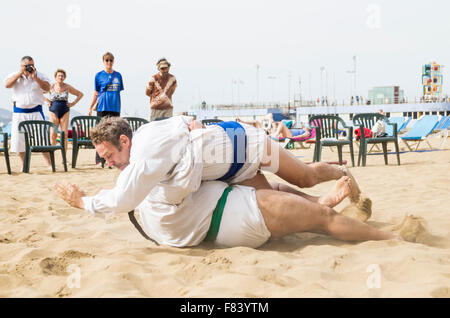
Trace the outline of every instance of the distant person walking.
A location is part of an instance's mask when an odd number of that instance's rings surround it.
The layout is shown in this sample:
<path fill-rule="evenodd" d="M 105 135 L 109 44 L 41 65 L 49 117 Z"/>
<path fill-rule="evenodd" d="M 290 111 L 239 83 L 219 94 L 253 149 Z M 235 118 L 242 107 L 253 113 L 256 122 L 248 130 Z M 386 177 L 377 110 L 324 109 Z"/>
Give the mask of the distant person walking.
<path fill-rule="evenodd" d="M 49 106 L 50 116 L 50 121 L 60 128 L 64 132 L 66 137 L 65 142 L 65 148 L 67 151 L 68 133 L 68 128 L 70 112 L 70 108 L 76 105 L 80 101 L 84 94 L 65 82 L 66 76 L 66 72 L 61 69 L 57 69 L 54 75 L 56 82 L 51 85 L 49 93 L 50 97 L 49 99 L 45 98 L 45 99 Z M 56 145 L 56 138 L 57 140 L 56 132 L 52 131 L 51 141 L 52 145 Z M 75 95 L 76 99 L 72 102 L 69 102 L 69 94 Z"/>
<path fill-rule="evenodd" d="M 93 110 L 96 110 L 97 116 L 101 117 L 120 116 L 121 108 L 121 103 L 120 92 L 124 90 L 123 81 L 121 74 L 113 69 L 114 57 L 112 53 L 108 52 L 103 55 L 104 70 L 97 73 L 95 77 L 95 90 L 88 114 L 91 116 Z M 96 163 L 99 167 L 103 165 L 105 161 L 96 152 Z"/>
<path fill-rule="evenodd" d="M 31 120 L 45 120 L 42 107 L 44 101 L 44 93 L 50 89 L 50 81 L 47 76 L 37 71 L 32 57 L 28 56 L 24 56 L 21 61 L 20 71 L 9 74 L 4 81 L 5 87 L 13 89 L 13 94 L 12 98 L 14 103 L 11 132 L 11 152 L 18 153 L 23 163 L 25 155 L 25 142 L 24 135 L 19 133 L 18 129 L 20 122 Z M 51 165 L 48 153 L 43 153 L 49 167 Z"/>
<path fill-rule="evenodd" d="M 175 76 L 169 73 L 171 64 L 164 57 L 157 61 L 157 67 L 159 72 L 151 77 L 145 91 L 146 95 L 150 97 L 150 105 L 151 111 L 150 122 L 158 118 L 169 117 L 173 117 L 173 108 L 172 97 L 177 86 L 177 82 Z"/>

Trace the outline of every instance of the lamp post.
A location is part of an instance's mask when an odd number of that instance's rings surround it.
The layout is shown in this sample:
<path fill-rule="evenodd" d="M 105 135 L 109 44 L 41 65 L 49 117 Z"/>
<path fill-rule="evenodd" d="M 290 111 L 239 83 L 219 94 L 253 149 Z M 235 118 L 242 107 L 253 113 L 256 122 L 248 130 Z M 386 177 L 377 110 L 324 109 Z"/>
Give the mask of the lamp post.
<path fill-rule="evenodd" d="M 256 67 L 256 103 L 255 105 L 257 106 L 259 102 L 259 71 L 260 65 L 257 64 Z"/>
<path fill-rule="evenodd" d="M 274 76 L 268 76 L 268 79 L 272 81 L 272 104 L 274 101 L 274 80 L 276 80 L 276 77 Z"/>
<path fill-rule="evenodd" d="M 288 74 L 288 113 L 290 109 L 290 98 L 291 90 L 290 92 L 291 86 L 291 71 L 289 71 Z"/>
<path fill-rule="evenodd" d="M 352 59 L 353 59 L 353 70 L 351 71 L 347 71 L 347 73 L 352 74 L 353 74 L 353 79 L 354 81 L 353 86 L 353 91 L 352 88 L 352 83 L 350 83 L 351 85 L 351 96 L 353 96 L 353 92 L 354 92 L 356 96 L 356 55 L 354 55 Z"/>
<path fill-rule="evenodd" d="M 322 99 L 323 96 L 323 72 L 325 69 L 325 67 L 323 66 L 321 67 L 320 68 L 320 73 L 321 85 L 321 89 L 320 93 Z"/>

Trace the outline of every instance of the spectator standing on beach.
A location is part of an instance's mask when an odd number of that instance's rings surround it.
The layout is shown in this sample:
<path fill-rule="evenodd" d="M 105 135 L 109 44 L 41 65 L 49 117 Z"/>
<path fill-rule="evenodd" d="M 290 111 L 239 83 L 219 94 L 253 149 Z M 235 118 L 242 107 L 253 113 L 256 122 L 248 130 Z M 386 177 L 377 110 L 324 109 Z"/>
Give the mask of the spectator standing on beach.
<path fill-rule="evenodd" d="M 46 75 L 37 71 L 32 57 L 28 56 L 24 56 L 21 60 L 20 70 L 7 76 L 4 82 L 6 88 L 10 88 L 14 91 L 12 98 L 14 103 L 13 112 L 11 134 L 11 152 L 18 153 L 23 163 L 25 155 L 25 142 L 23 134 L 20 134 L 18 130 L 19 125 L 22 121 L 33 120 L 45 120 L 42 108 L 44 101 L 44 93 L 50 89 L 50 81 Z M 48 153 L 44 153 L 44 157 L 49 165 L 51 165 Z"/>
<path fill-rule="evenodd" d="M 173 117 L 173 108 L 172 97 L 177 86 L 177 82 L 175 76 L 169 73 L 171 64 L 164 58 L 158 59 L 157 66 L 159 72 L 151 77 L 145 91 L 146 95 L 150 97 L 150 105 L 151 111 L 150 122 L 158 118 L 169 117 Z"/>
<path fill-rule="evenodd" d="M 121 74 L 113 69 L 114 57 L 112 53 L 108 52 L 103 55 L 104 70 L 97 73 L 95 77 L 95 90 L 88 114 L 91 116 L 94 109 L 97 113 L 97 116 L 102 117 L 120 116 L 121 108 L 121 102 L 120 93 L 124 88 Z M 96 152 L 96 163 L 99 167 L 103 165 L 105 161 Z"/>
<path fill-rule="evenodd" d="M 76 105 L 80 100 L 84 94 L 65 82 L 66 76 L 66 72 L 61 69 L 57 69 L 54 75 L 56 82 L 52 84 L 48 93 L 50 94 L 50 99 L 45 98 L 45 99 L 49 106 L 50 116 L 50 121 L 60 128 L 64 132 L 66 137 L 65 142 L 65 149 L 67 149 L 68 123 L 69 125 L 70 108 Z M 51 141 L 52 145 L 56 145 L 56 132 L 52 131 Z M 76 99 L 72 102 L 69 102 L 69 94 L 75 95 Z"/>

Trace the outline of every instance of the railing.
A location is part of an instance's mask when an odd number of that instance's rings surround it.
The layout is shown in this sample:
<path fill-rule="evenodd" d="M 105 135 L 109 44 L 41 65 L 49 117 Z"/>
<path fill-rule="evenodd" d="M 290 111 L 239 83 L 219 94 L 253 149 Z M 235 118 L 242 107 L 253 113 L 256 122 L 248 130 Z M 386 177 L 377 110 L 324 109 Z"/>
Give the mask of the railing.
<path fill-rule="evenodd" d="M 450 97 L 446 96 L 444 97 L 422 97 L 404 98 L 396 103 L 391 99 L 385 99 L 380 102 L 374 103 L 366 103 L 370 100 L 362 98 L 358 101 L 344 100 L 339 101 L 335 100 L 322 99 L 318 101 L 316 100 L 295 100 L 288 104 L 288 103 L 281 104 L 276 102 L 258 103 L 232 104 L 224 104 L 208 105 L 204 106 L 198 105 L 190 111 L 204 110 L 202 111 L 224 110 L 258 109 L 270 109 L 275 108 L 279 109 L 283 112 L 287 112 L 288 109 L 294 109 L 298 107 L 308 107 L 331 106 L 360 106 L 381 105 L 404 104 L 445 103 L 450 103 Z"/>

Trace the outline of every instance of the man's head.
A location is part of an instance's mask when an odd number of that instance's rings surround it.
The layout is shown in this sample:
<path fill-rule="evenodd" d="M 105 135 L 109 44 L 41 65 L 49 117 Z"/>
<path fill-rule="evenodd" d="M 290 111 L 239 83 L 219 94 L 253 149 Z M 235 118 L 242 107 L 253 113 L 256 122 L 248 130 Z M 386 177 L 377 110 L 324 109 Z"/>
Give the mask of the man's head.
<path fill-rule="evenodd" d="M 91 132 L 92 141 L 100 157 L 104 158 L 109 166 L 113 166 L 120 170 L 122 170 L 129 164 L 132 134 L 131 128 L 129 124 L 125 119 L 118 117 L 105 117 Z"/>
<path fill-rule="evenodd" d="M 164 58 L 162 58 L 158 60 L 157 65 L 158 70 L 164 75 L 169 73 L 170 68 L 171 64 Z"/>
<path fill-rule="evenodd" d="M 27 75 L 30 75 L 35 70 L 34 66 L 34 62 L 32 57 L 28 56 L 23 56 L 21 60 L 21 66 L 23 66 Z"/>

